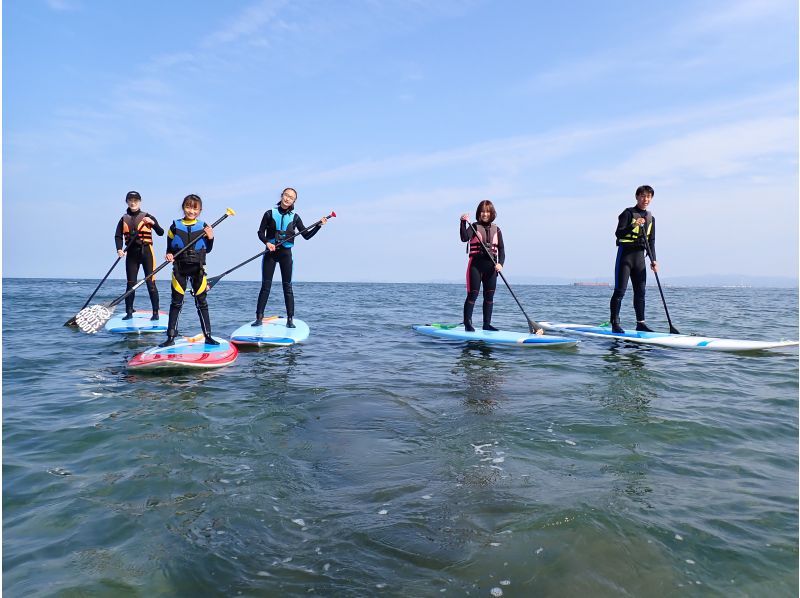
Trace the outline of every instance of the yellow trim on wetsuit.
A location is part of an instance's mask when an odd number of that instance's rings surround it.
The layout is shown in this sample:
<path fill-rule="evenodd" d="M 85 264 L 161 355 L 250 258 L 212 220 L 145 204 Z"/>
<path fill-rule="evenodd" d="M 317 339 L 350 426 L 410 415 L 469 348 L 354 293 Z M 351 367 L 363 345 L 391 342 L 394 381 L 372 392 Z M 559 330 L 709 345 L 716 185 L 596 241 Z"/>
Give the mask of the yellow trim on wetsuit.
<path fill-rule="evenodd" d="M 620 243 L 633 243 L 637 241 L 640 236 L 640 227 L 637 223 L 637 225 L 633 227 L 632 231 L 619 239 Z M 646 236 L 649 237 L 652 230 L 653 221 L 651 219 L 647 227 Z"/>
<path fill-rule="evenodd" d="M 186 295 L 184 290 L 178 282 L 173 272 L 172 281 L 172 288 L 178 292 L 182 295 Z"/>
<path fill-rule="evenodd" d="M 199 289 L 194 292 L 195 296 L 199 295 L 206 291 L 207 289 L 207 278 L 205 274 L 204 273 L 203 278 L 203 279 L 199 288 Z"/>

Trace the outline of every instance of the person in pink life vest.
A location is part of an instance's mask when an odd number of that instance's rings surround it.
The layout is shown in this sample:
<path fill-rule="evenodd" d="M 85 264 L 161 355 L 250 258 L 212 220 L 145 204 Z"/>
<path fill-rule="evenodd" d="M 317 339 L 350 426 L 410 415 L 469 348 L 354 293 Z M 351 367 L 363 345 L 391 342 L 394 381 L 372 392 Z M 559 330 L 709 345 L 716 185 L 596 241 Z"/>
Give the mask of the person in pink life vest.
<path fill-rule="evenodd" d="M 502 234 L 499 228 L 494 222 L 496 218 L 496 209 L 490 200 L 482 200 L 476 210 L 476 221 L 471 228 L 469 224 L 469 214 L 462 214 L 460 224 L 460 237 L 462 242 L 467 242 L 468 261 L 466 275 L 467 295 L 463 309 L 463 322 L 466 331 L 474 331 L 472 320 L 473 309 L 479 293 L 481 282 L 483 286 L 483 330 L 497 331 L 491 324 L 493 305 L 493 299 L 497 283 L 497 273 L 502 270 L 505 259 L 505 252 Z M 491 252 L 492 256 L 487 255 L 487 249 Z"/>

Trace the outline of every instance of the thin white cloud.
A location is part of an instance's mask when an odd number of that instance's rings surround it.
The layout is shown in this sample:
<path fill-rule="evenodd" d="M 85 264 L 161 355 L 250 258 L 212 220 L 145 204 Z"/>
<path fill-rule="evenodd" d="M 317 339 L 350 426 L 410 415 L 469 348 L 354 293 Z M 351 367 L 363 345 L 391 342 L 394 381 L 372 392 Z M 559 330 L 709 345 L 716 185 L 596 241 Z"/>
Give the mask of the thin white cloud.
<path fill-rule="evenodd" d="M 80 9 L 81 5 L 78 1 L 74 0 L 46 0 L 46 3 L 49 8 L 55 11 L 62 12 L 75 11 Z"/>
<path fill-rule="evenodd" d="M 722 126 L 705 128 L 689 134 L 663 140 L 638 151 L 617 166 L 589 172 L 587 178 L 598 182 L 611 183 L 620 180 L 635 180 L 644 178 L 651 181 L 692 179 L 698 177 L 711 179 L 732 176 L 744 176 L 753 171 L 753 165 L 765 158 L 780 155 L 791 157 L 795 155 L 797 144 L 797 119 L 790 117 L 775 117 L 740 121 Z"/>
<path fill-rule="evenodd" d="M 260 2 L 250 5 L 233 18 L 222 28 L 209 35 L 203 42 L 203 46 L 210 47 L 236 42 L 260 33 L 265 26 L 275 21 L 282 7 L 286 4 L 285 0 L 263 0 Z"/>

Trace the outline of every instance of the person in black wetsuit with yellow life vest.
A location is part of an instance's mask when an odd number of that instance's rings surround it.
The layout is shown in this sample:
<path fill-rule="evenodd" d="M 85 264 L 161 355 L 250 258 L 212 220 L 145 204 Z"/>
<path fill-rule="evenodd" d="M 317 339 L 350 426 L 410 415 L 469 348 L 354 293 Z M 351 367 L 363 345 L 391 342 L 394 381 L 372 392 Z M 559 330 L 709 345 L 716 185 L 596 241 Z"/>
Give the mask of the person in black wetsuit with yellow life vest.
<path fill-rule="evenodd" d="M 497 331 L 491 324 L 493 308 L 493 299 L 497 283 L 497 273 L 502 270 L 505 259 L 505 253 L 502 233 L 495 223 L 496 211 L 491 201 L 482 200 L 476 210 L 476 221 L 473 226 L 478 235 L 469 227 L 469 214 L 462 214 L 460 225 L 460 237 L 462 242 L 468 242 L 468 252 L 469 258 L 466 277 L 467 295 L 463 309 L 463 321 L 465 330 L 471 332 L 475 330 L 472 324 L 472 314 L 478 296 L 481 283 L 483 284 L 483 330 Z M 487 254 L 481 243 L 485 244 L 492 253 L 497 263 Z"/>
<path fill-rule="evenodd" d="M 177 326 L 187 287 L 187 283 L 191 282 L 195 303 L 206 345 L 220 345 L 211 336 L 211 325 L 207 300 L 207 280 L 205 270 L 206 254 L 211 252 L 214 240 L 213 228 L 198 218 L 202 210 L 202 200 L 198 195 L 190 194 L 184 198 L 182 205 L 184 218 L 173 221 L 168 232 L 166 259 L 173 263 L 172 292 L 166 341 L 159 346 L 172 346 L 178 333 Z M 206 236 L 175 258 L 173 255 L 188 245 L 205 231 Z"/>
<path fill-rule="evenodd" d="M 257 301 L 256 318 L 251 326 L 261 326 L 264 312 L 270 293 L 276 263 L 280 268 L 287 319 L 286 327 L 293 328 L 294 302 L 292 283 L 293 258 L 291 249 L 294 243 L 290 241 L 275 246 L 288 237 L 298 233 L 307 240 L 313 237 L 327 221 L 327 218 L 322 218 L 319 224 L 306 230 L 301 218 L 294 211 L 294 205 L 297 199 L 297 191 L 292 188 L 285 188 L 282 193 L 280 201 L 272 208 L 264 213 L 258 231 L 258 237 L 268 250 L 262 258 L 262 282 Z"/>
<path fill-rule="evenodd" d="M 127 280 L 126 292 L 136 285 L 139 267 L 142 266 L 145 276 L 151 275 L 155 267 L 155 255 L 153 245 L 152 232 L 155 231 L 157 235 L 161 236 L 165 233 L 154 216 L 140 210 L 141 196 L 137 191 L 129 191 L 126 196 L 127 210 L 118 223 L 115 234 L 115 243 L 119 257 L 126 257 L 125 263 Z M 159 296 L 153 276 L 146 283 L 151 303 L 152 311 L 151 320 L 159 320 Z M 133 318 L 135 292 L 125 298 L 126 315 L 121 319 L 128 320 Z M 127 250 L 123 249 L 123 242 L 127 246 Z"/>
<path fill-rule="evenodd" d="M 628 280 L 632 279 L 634 295 L 633 301 L 637 322 L 636 331 L 652 332 L 645 322 L 646 269 L 645 258 L 646 247 L 645 240 L 646 235 L 650 249 L 651 270 L 658 272 L 655 244 L 655 219 L 647 209 L 654 195 L 654 189 L 646 184 L 637 188 L 635 196 L 637 204 L 633 207 L 626 208 L 619 216 L 615 234 L 618 247 L 614 275 L 614 290 L 610 303 L 610 320 L 613 332 L 623 333 L 619 318 L 621 304 L 627 288 Z"/>

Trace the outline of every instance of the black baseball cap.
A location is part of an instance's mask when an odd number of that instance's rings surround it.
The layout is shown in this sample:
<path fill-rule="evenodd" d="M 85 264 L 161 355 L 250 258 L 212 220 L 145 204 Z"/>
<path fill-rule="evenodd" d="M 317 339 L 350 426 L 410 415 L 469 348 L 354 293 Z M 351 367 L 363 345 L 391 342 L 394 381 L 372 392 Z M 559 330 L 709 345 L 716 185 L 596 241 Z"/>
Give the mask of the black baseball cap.
<path fill-rule="evenodd" d="M 130 199 L 141 200 L 141 198 L 140 194 L 136 191 L 129 191 L 126 195 L 126 201 Z"/>

